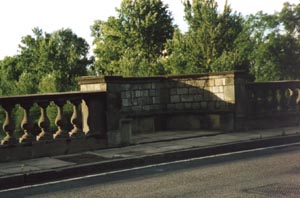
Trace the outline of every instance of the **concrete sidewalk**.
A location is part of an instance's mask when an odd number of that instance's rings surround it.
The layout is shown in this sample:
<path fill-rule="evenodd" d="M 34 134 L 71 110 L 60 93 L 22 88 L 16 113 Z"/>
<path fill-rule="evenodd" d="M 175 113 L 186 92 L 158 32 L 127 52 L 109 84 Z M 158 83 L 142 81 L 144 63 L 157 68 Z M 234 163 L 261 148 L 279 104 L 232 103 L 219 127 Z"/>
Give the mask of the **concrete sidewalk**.
<path fill-rule="evenodd" d="M 225 133 L 218 131 L 179 131 L 161 132 L 150 134 L 144 134 L 133 137 L 134 145 L 119 148 L 105 149 L 67 155 L 39 158 L 35 159 L 4 163 L 0 163 L 0 189 L 8 188 L 45 182 L 58 179 L 62 179 L 90 174 L 122 169 L 165 162 L 224 153 L 250 149 L 283 144 L 290 143 L 300 142 L 300 127 L 290 127 L 284 128 L 268 130 L 260 130 L 244 132 Z"/>

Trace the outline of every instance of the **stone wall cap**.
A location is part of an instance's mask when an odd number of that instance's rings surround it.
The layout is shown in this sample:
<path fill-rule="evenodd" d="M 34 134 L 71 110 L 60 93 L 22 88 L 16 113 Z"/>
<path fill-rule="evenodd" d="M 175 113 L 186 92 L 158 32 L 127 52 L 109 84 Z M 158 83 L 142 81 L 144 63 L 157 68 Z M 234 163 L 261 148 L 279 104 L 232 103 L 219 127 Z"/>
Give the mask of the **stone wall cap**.
<path fill-rule="evenodd" d="M 81 76 L 83 77 L 78 77 L 77 80 L 79 85 L 90 84 L 104 83 L 105 81 L 105 77 L 103 76 Z"/>
<path fill-rule="evenodd" d="M 48 100 L 61 99 L 65 98 L 66 99 L 70 99 L 73 97 L 78 97 L 89 96 L 100 95 L 105 96 L 106 92 L 100 91 L 72 91 L 70 92 L 61 92 L 55 93 L 37 94 L 20 95 L 14 96 L 1 96 L 0 99 L 0 103 L 4 101 L 20 101 L 22 102 L 30 100 Z"/>
<path fill-rule="evenodd" d="M 79 85 L 100 83 L 111 82 L 115 83 L 127 81 L 134 81 L 138 82 L 143 81 L 157 81 L 171 79 L 184 79 L 199 78 L 203 78 L 207 77 L 207 78 L 215 76 L 225 76 L 229 75 L 236 76 L 247 76 L 248 74 L 244 71 L 224 71 L 226 72 L 206 73 L 193 74 L 177 75 L 160 75 L 156 76 L 140 77 L 132 77 L 112 76 L 85 76 L 78 78 L 78 83 Z"/>
<path fill-rule="evenodd" d="M 285 81 L 277 81 L 263 82 L 259 82 L 247 83 L 246 86 L 250 88 L 255 88 L 253 87 L 260 88 L 268 87 L 277 88 L 286 88 L 288 86 L 290 88 L 300 88 L 300 80 L 287 80 Z"/>

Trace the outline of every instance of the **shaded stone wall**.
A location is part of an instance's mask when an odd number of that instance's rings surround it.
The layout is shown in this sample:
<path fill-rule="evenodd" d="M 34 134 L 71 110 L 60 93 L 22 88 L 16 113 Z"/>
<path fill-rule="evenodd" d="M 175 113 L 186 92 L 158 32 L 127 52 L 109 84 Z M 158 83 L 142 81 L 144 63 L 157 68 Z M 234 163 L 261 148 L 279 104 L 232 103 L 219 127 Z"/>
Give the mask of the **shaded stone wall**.
<path fill-rule="evenodd" d="M 118 129 L 119 123 L 122 118 L 133 118 L 133 133 L 148 132 L 154 132 L 158 130 L 176 130 L 211 129 L 219 129 L 231 131 L 235 129 L 235 110 L 244 102 L 236 100 L 236 95 L 242 95 L 236 92 L 242 90 L 245 85 L 245 74 L 241 72 L 224 72 L 222 73 L 174 76 L 164 76 L 139 78 L 107 77 L 83 77 L 79 82 L 81 90 L 89 91 L 96 90 L 107 90 L 108 109 L 107 113 L 108 129 L 113 131 Z M 243 109 L 239 108 L 239 116 L 243 118 Z"/>
<path fill-rule="evenodd" d="M 155 79 L 147 78 L 142 79 L 124 78 L 124 83 L 122 83 L 120 87 L 122 103 L 122 111 L 134 114 L 139 114 L 143 112 L 156 112 L 189 111 L 203 111 L 207 112 L 222 111 L 226 111 L 230 110 L 230 104 L 234 104 L 234 92 L 233 75 L 222 75 L 218 76 L 189 76 L 158 78 Z"/>

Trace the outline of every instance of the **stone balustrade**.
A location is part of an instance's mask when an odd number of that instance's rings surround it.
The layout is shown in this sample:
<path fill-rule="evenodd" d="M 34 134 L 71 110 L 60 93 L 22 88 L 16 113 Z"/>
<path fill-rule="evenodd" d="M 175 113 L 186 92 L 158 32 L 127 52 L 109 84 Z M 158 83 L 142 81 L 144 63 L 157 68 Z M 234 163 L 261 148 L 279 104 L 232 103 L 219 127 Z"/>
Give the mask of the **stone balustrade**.
<path fill-rule="evenodd" d="M 252 114 L 273 114 L 280 113 L 280 114 L 288 112 L 295 112 L 299 111 L 300 93 L 300 81 L 282 81 L 280 82 L 265 82 L 251 83 L 247 84 L 249 104 L 248 112 Z"/>
<path fill-rule="evenodd" d="M 262 82 L 250 83 L 246 85 L 247 101 L 247 116 L 245 120 L 246 129 L 269 128 L 283 127 L 288 126 L 299 125 L 300 114 L 299 110 L 300 94 L 300 81 L 280 81 L 276 82 Z"/>
<path fill-rule="evenodd" d="M 14 146 L 16 156 L 8 159 L 19 158 L 21 154 L 25 159 L 34 156 L 47 156 L 53 154 L 61 154 L 83 150 L 88 150 L 92 148 L 100 148 L 106 146 L 106 119 L 105 115 L 106 103 L 106 92 L 96 92 L 74 92 L 38 95 L 30 95 L 11 97 L 0 97 L 0 104 L 5 113 L 5 119 L 3 122 L 3 130 L 4 136 L 1 142 L 0 153 L 8 147 Z M 31 113 L 31 109 L 36 105 L 40 108 L 40 113 L 38 121 L 34 124 Z M 50 104 L 56 106 L 56 119 L 50 120 L 47 110 Z M 69 117 L 64 117 L 64 107 L 68 102 L 72 107 L 72 115 Z M 13 113 L 16 108 L 21 108 L 22 116 L 20 123 L 17 123 Z M 21 128 L 21 135 L 15 135 L 16 128 Z M 55 130 L 50 130 L 50 124 L 55 125 Z M 58 144 L 55 142 L 59 142 L 60 149 L 55 148 Z M 29 152 L 22 153 L 23 148 Z M 40 152 L 37 152 L 33 149 L 40 149 Z M 99 143 L 100 138 L 103 142 Z M 66 125 L 72 126 L 71 128 Z M 31 145 L 32 149 L 29 148 Z"/>

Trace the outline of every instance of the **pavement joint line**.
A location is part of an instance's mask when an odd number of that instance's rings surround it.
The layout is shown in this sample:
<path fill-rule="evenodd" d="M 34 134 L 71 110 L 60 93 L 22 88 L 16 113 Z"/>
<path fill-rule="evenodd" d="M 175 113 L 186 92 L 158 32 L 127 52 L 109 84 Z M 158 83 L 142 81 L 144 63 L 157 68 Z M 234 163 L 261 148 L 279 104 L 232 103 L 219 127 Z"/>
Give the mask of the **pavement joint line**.
<path fill-rule="evenodd" d="M 222 132 L 211 134 L 199 135 L 184 137 L 180 137 L 168 139 L 154 140 L 152 141 L 138 142 L 132 145 L 140 145 L 152 143 L 168 142 L 170 142 L 180 140 L 192 139 L 195 138 L 208 137 L 212 137 L 214 136 L 226 134 L 227 133 Z"/>
<path fill-rule="evenodd" d="M 198 160 L 210 159 L 213 158 L 217 157 L 228 156 L 238 154 L 249 153 L 257 151 L 269 150 L 270 149 L 282 148 L 290 146 L 300 146 L 300 142 L 296 143 L 294 143 L 279 145 L 260 148 L 251 149 L 245 150 L 226 153 L 216 154 L 211 155 L 207 156 L 197 157 L 193 158 L 174 161 L 148 165 L 118 170 L 95 174 L 93 174 L 77 177 L 66 179 L 55 181 L 47 182 L 39 184 L 29 185 L 19 187 L 0 190 L 0 193 L 13 191 L 25 189 L 37 187 L 40 187 L 48 185 L 53 185 L 67 182 L 80 180 L 85 179 L 101 176 L 116 174 L 131 171 L 139 170 L 156 167 L 167 165 L 176 164 Z"/>

